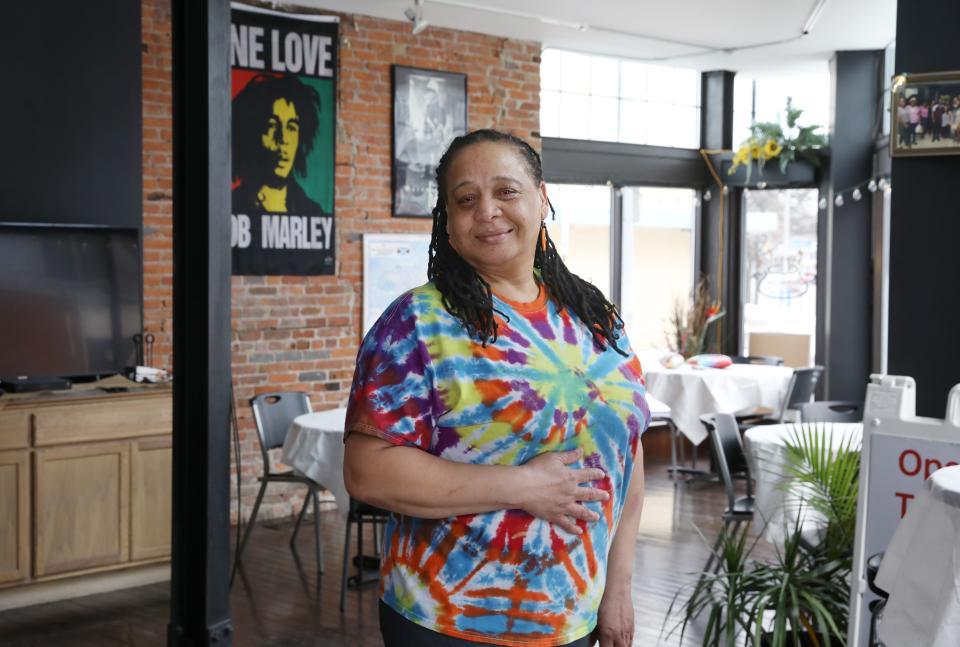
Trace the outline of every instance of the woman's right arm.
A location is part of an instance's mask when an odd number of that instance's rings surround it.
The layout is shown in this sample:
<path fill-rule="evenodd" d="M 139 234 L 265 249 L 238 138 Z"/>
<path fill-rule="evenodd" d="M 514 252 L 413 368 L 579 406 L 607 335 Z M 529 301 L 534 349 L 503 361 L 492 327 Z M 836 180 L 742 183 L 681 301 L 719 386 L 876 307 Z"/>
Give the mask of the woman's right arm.
<path fill-rule="evenodd" d="M 374 436 L 354 431 L 345 439 L 344 478 L 347 489 L 354 498 L 398 513 L 421 518 L 438 518 L 508 509 L 520 509 L 578 535 L 581 531 L 575 520 L 596 521 L 598 516 L 580 502 L 605 500 L 608 496 L 606 491 L 580 484 L 603 479 L 604 471 L 596 468 L 570 468 L 570 464 L 580 459 L 583 451 L 547 452 L 520 466 L 466 464 L 443 459 L 418 448 L 394 444 Z"/>

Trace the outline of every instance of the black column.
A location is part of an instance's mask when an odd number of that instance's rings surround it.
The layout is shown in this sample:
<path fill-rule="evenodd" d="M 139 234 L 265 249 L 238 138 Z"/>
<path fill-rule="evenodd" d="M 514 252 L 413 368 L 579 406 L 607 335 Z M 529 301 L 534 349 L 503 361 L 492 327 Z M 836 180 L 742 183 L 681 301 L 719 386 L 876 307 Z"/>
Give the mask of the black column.
<path fill-rule="evenodd" d="M 826 173 L 828 206 L 820 212 L 818 228 L 818 272 L 817 363 L 826 368 L 822 388 L 826 399 L 862 400 L 871 369 L 873 320 L 872 215 L 872 195 L 862 188 L 863 197 L 858 202 L 851 198 L 849 187 L 860 184 L 872 176 L 874 149 L 880 123 L 882 51 L 840 51 L 831 59 L 831 114 L 830 141 L 831 159 Z M 844 204 L 836 207 L 833 200 L 838 192 L 843 192 Z"/>
<path fill-rule="evenodd" d="M 720 300 L 727 314 L 714 325 L 710 347 L 728 354 L 740 354 L 741 313 L 740 300 L 740 234 L 742 190 L 731 188 L 725 196 L 711 177 L 708 184 L 711 199 L 702 201 L 701 218 L 699 271 L 710 278 L 715 294 Z M 701 147 L 708 150 L 732 149 L 734 72 L 726 71 L 711 71 L 702 74 L 701 105 Z M 714 161 L 719 174 L 719 160 Z M 723 216 L 721 219 L 721 201 L 723 205 Z M 723 250 L 721 259 L 721 242 Z"/>
<path fill-rule="evenodd" d="M 229 445 L 230 349 L 230 108 L 229 43 L 230 9 L 228 0 L 172 0 L 173 64 L 174 318 L 173 500 L 171 612 L 167 643 L 172 647 L 231 645 L 233 631 L 229 611 Z"/>
<path fill-rule="evenodd" d="M 960 238 L 960 209 L 957 198 L 960 156 L 938 157 L 899 157 L 892 160 L 892 179 L 890 240 L 888 373 L 913 376 L 917 382 L 917 414 L 943 418 L 947 394 L 952 385 L 960 381 L 960 337 L 955 312 L 960 287 L 960 262 L 957 249 Z M 896 73 L 916 73 L 956 70 L 960 65 L 954 42 L 960 25 L 960 3 L 927 0 L 897 3 Z"/>

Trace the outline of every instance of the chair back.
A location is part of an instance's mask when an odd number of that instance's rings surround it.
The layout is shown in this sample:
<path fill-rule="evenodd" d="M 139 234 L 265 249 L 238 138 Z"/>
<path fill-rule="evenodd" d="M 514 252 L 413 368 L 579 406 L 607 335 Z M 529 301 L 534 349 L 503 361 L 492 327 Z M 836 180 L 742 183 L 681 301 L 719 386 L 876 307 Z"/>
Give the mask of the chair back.
<path fill-rule="evenodd" d="M 308 394 L 300 392 L 275 392 L 260 394 L 250 399 L 250 405 L 252 410 L 262 454 L 264 474 L 270 474 L 270 461 L 268 455 L 269 450 L 282 446 L 293 419 L 300 415 L 312 412 Z"/>
<path fill-rule="evenodd" d="M 780 422 L 783 422 L 787 410 L 798 410 L 799 405 L 813 400 L 816 386 L 822 376 L 824 369 L 821 365 L 807 368 L 795 369 L 789 383 L 783 405 L 780 411 Z"/>
<path fill-rule="evenodd" d="M 736 500 L 736 495 L 733 479 L 733 474 L 739 472 L 745 473 L 748 486 L 748 495 L 750 491 L 750 479 L 749 468 L 743 446 L 741 437 L 735 416 L 728 413 L 717 413 L 701 417 L 701 421 L 707 429 L 711 438 L 718 470 L 728 498 L 728 508 L 733 511 Z"/>
<path fill-rule="evenodd" d="M 801 404 L 799 408 L 802 422 L 832 422 L 849 423 L 862 422 L 864 403 L 856 401 L 815 401 Z"/>
<path fill-rule="evenodd" d="M 784 362 L 783 358 L 775 356 L 757 355 L 749 355 L 747 356 L 731 356 L 731 361 L 735 364 L 749 364 L 775 366 L 782 366 Z"/>

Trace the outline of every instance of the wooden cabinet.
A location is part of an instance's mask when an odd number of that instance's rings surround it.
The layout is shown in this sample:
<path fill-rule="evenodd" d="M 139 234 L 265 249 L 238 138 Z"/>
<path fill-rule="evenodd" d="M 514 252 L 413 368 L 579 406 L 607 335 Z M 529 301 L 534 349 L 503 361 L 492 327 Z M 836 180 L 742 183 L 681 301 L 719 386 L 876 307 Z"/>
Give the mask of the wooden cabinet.
<path fill-rule="evenodd" d="M 29 483 L 28 472 L 29 466 L 28 451 L 14 451 L 0 452 L 0 583 L 16 582 L 25 579 L 29 573 Z"/>
<path fill-rule="evenodd" d="M 34 413 L 34 445 L 38 447 L 83 442 L 91 442 L 121 438 L 139 437 L 170 433 L 172 426 L 172 410 L 170 406 L 163 406 L 159 401 L 140 398 L 117 398 L 111 401 L 88 401 L 72 403 L 68 402 L 39 408 Z"/>
<path fill-rule="evenodd" d="M 59 396 L 5 396 L 0 411 L 0 589 L 32 583 L 158 562 L 170 557 L 171 492 L 172 480 L 171 398 L 169 389 L 122 394 L 86 393 Z"/>
<path fill-rule="evenodd" d="M 171 548 L 172 441 L 169 436 L 160 438 L 139 440 L 134 443 L 131 456 L 131 560 L 138 560 L 169 556 Z"/>
<path fill-rule="evenodd" d="M 129 466 L 130 448 L 128 443 L 107 443 L 38 450 L 35 455 L 35 556 L 35 573 L 37 577 L 128 561 L 129 555 Z"/>

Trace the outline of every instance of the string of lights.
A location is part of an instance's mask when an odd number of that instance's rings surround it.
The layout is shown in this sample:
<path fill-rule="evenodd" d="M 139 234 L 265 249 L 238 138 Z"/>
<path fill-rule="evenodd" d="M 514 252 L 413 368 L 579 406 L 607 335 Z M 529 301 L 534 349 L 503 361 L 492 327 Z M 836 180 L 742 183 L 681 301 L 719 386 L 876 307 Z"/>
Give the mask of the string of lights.
<path fill-rule="evenodd" d="M 878 190 L 888 194 L 893 188 L 888 174 L 881 174 L 862 181 L 859 183 L 834 192 L 834 205 L 837 207 L 843 207 L 846 202 L 845 195 L 855 202 L 860 201 L 863 197 L 863 193 L 862 189 L 866 189 L 870 193 L 874 193 Z M 825 210 L 828 205 L 827 197 L 821 197 L 818 203 L 819 210 Z"/>
<path fill-rule="evenodd" d="M 871 194 L 880 191 L 888 194 L 892 189 L 889 174 L 880 174 L 833 192 L 833 199 L 835 207 L 843 207 L 848 201 L 859 202 L 864 196 L 864 189 Z M 760 180 L 752 187 L 744 187 L 745 192 L 752 190 L 765 190 L 768 186 L 768 182 Z M 829 204 L 827 197 L 821 197 L 818 202 L 818 209 L 825 210 Z M 709 202 L 712 198 L 712 190 L 708 188 L 702 194 L 702 200 Z M 729 185 L 721 184 L 721 190 L 724 196 L 729 192 Z"/>

